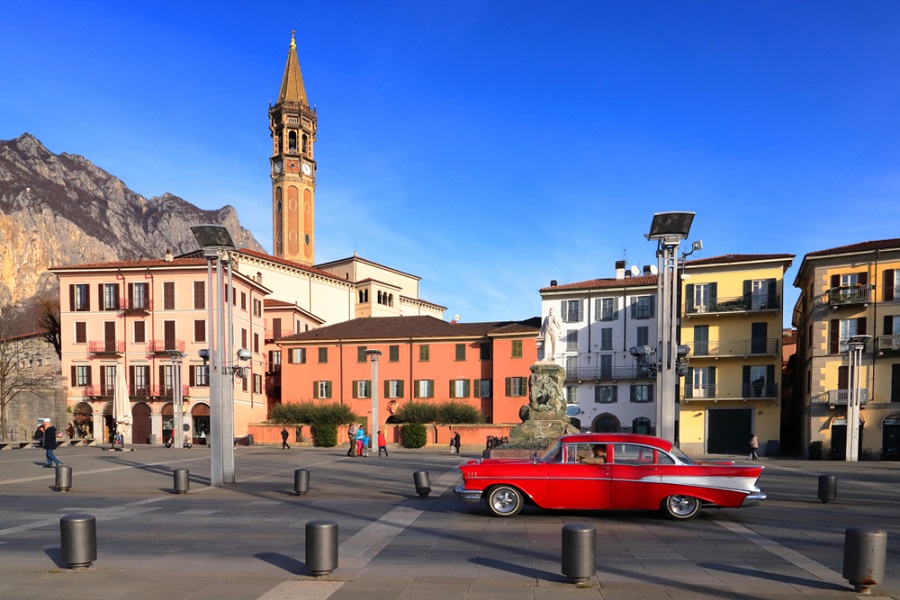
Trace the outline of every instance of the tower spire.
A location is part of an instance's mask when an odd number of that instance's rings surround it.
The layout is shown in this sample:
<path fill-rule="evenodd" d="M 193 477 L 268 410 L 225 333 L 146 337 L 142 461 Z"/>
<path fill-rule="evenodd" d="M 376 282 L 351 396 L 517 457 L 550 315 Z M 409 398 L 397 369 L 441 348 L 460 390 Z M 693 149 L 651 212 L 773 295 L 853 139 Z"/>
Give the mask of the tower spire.
<path fill-rule="evenodd" d="M 277 102 L 298 103 L 305 107 L 309 106 L 302 75 L 296 48 L 295 31 L 292 30 L 288 59 L 285 68 L 279 95 Z"/>

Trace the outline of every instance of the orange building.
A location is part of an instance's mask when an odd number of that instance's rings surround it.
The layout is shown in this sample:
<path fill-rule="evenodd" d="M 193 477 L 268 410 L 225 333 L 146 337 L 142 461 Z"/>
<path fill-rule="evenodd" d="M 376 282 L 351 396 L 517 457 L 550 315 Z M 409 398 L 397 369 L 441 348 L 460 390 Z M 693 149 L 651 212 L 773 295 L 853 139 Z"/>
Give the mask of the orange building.
<path fill-rule="evenodd" d="M 519 423 L 519 408 L 528 403 L 528 382 L 531 366 L 537 359 L 536 340 L 540 327 L 539 318 L 522 321 L 476 323 L 451 323 L 428 316 L 361 318 L 296 334 L 278 340 L 282 350 L 282 403 L 293 403 L 312 400 L 329 400 L 346 405 L 371 424 L 373 372 L 366 350 L 381 350 L 378 374 L 379 415 L 376 420 L 380 428 L 405 401 L 464 402 L 481 411 L 489 423 Z"/>

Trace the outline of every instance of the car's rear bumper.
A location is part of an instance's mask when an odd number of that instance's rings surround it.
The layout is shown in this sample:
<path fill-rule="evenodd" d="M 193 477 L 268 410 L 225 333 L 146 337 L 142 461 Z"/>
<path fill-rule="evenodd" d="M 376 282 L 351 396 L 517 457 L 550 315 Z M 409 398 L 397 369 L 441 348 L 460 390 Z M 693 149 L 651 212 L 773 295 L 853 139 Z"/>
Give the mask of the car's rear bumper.
<path fill-rule="evenodd" d="M 761 502 L 765 500 L 767 496 L 764 492 L 759 492 L 755 493 L 752 493 L 745 497 L 740 507 L 748 507 L 759 506 Z"/>
<path fill-rule="evenodd" d="M 455 487 L 454 491 L 460 500 L 469 503 L 477 503 L 482 497 L 482 490 L 471 490 L 465 489 L 463 485 Z"/>

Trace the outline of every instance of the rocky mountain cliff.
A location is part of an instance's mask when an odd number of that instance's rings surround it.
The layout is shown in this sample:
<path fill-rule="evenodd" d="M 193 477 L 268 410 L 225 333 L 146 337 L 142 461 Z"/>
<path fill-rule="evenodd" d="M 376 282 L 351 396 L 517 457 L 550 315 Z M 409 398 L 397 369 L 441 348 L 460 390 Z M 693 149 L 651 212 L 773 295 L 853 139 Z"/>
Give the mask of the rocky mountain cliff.
<path fill-rule="evenodd" d="M 163 257 L 168 248 L 176 255 L 196 250 L 198 246 L 189 228 L 193 224 L 214 223 L 226 226 L 237 246 L 264 251 L 249 231 L 243 228 L 233 207 L 227 206 L 215 211 L 205 211 L 172 194 L 146 199 L 127 188 L 124 183 L 81 156 L 51 153 L 39 140 L 27 133 L 14 140 L 0 142 L 0 305 L 23 303 L 56 287 L 56 278 L 45 270 L 51 266 Z"/>

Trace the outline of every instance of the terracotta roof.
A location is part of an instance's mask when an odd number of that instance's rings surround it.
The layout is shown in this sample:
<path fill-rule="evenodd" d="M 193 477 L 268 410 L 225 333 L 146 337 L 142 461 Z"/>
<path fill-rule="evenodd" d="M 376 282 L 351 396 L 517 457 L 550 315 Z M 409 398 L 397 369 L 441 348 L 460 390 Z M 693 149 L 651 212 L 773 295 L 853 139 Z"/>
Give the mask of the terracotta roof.
<path fill-rule="evenodd" d="M 265 308 L 286 307 L 297 307 L 296 303 L 287 302 L 287 301 L 265 298 L 263 302 Z"/>
<path fill-rule="evenodd" d="M 900 238 L 889 239 L 863 242 L 822 250 L 807 253 L 805 257 L 811 257 L 840 254 L 858 252 L 865 252 L 886 249 L 900 249 Z"/>
<path fill-rule="evenodd" d="M 429 316 L 408 316 L 404 317 L 374 317 L 358 318 L 285 337 L 282 341 L 316 341 L 348 339 L 364 340 L 410 338 L 467 337 L 482 337 L 494 334 L 523 333 L 537 333 L 540 328 L 538 318 L 520 321 L 466 323 L 451 323 Z"/>
<path fill-rule="evenodd" d="M 767 260 L 788 259 L 792 259 L 796 256 L 792 254 L 727 254 L 717 256 L 685 261 L 684 266 L 695 266 L 711 264 L 723 264 L 749 262 Z"/>
<path fill-rule="evenodd" d="M 657 285 L 657 275 L 648 276 L 626 277 L 622 279 L 613 278 L 597 279 L 542 288 L 539 292 L 565 291 L 610 288 L 634 287 L 645 286 L 653 286 Z"/>
<path fill-rule="evenodd" d="M 264 260 L 312 273 L 348 284 L 353 283 L 340 278 L 329 272 L 315 267 L 311 267 L 303 264 L 257 251 L 245 248 L 236 249 L 237 253 L 242 254 Z"/>

